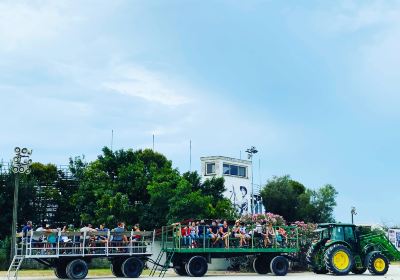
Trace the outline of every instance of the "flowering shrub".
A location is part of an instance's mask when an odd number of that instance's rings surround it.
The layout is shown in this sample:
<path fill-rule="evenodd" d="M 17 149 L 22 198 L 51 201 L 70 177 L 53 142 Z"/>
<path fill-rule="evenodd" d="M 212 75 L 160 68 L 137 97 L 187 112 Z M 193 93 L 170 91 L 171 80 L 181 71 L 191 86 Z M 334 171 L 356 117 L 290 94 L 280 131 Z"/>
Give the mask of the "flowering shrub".
<path fill-rule="evenodd" d="M 261 222 L 265 221 L 268 223 L 266 224 L 271 223 L 275 226 L 282 226 L 286 224 L 285 220 L 282 216 L 268 212 L 264 214 L 258 214 L 250 215 L 252 214 L 243 215 L 239 220 L 245 223 L 251 223 L 258 222 L 263 223 Z"/>
<path fill-rule="evenodd" d="M 295 226 L 298 228 L 299 243 L 300 245 L 300 251 L 297 255 L 297 257 L 299 261 L 293 268 L 299 270 L 303 270 L 307 268 L 306 257 L 307 252 L 313 240 L 317 237 L 314 231 L 317 227 L 317 224 L 309 223 L 305 223 L 302 221 L 297 221 L 295 222 L 290 225 Z"/>

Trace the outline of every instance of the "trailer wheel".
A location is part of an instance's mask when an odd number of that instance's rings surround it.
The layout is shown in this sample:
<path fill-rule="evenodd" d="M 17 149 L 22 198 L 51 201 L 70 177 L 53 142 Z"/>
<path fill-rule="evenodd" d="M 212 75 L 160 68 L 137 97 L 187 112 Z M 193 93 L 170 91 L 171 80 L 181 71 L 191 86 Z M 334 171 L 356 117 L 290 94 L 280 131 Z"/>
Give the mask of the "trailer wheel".
<path fill-rule="evenodd" d="M 57 278 L 62 279 L 67 279 L 68 277 L 66 273 L 66 263 L 61 261 L 57 263 L 54 268 L 54 273 Z"/>
<path fill-rule="evenodd" d="M 335 244 L 330 247 L 326 250 L 324 258 L 326 267 L 332 274 L 337 275 L 347 275 L 351 270 L 354 264 L 353 256 L 350 250 L 345 246 L 341 244 Z"/>
<path fill-rule="evenodd" d="M 387 273 L 389 266 L 389 262 L 386 256 L 379 252 L 374 252 L 369 255 L 367 260 L 368 262 L 368 269 L 371 274 L 379 275 L 383 275 Z"/>
<path fill-rule="evenodd" d="M 269 262 L 270 260 L 265 256 L 261 255 L 256 257 L 253 262 L 253 268 L 256 273 L 261 274 L 267 274 L 269 271 L 270 273 Z"/>
<path fill-rule="evenodd" d="M 87 263 L 83 260 L 79 259 L 75 259 L 68 263 L 68 264 L 66 267 L 66 274 L 69 279 L 83 279 L 87 276 L 88 272 L 88 268 Z"/>
<path fill-rule="evenodd" d="M 186 271 L 185 264 L 181 261 L 173 263 L 173 268 L 175 273 L 180 276 L 186 276 L 188 275 Z"/>
<path fill-rule="evenodd" d="M 204 276 L 208 269 L 208 265 L 206 260 L 204 257 L 200 256 L 192 256 L 194 257 L 190 258 L 188 262 L 186 263 L 185 268 L 188 275 L 194 277 L 200 277 Z"/>
<path fill-rule="evenodd" d="M 273 258 L 270 264 L 270 268 L 272 273 L 277 276 L 284 276 L 287 274 L 289 267 L 289 263 L 287 259 L 285 257 L 281 256 L 277 256 Z"/>
<path fill-rule="evenodd" d="M 134 278 L 136 278 L 140 276 L 144 267 L 143 261 L 135 257 L 131 257 L 127 259 L 122 263 L 122 272 L 125 277 Z"/>
<path fill-rule="evenodd" d="M 112 273 L 115 277 L 124 277 L 124 274 L 122 272 L 122 265 L 123 259 L 113 259 L 111 262 L 110 268 Z"/>

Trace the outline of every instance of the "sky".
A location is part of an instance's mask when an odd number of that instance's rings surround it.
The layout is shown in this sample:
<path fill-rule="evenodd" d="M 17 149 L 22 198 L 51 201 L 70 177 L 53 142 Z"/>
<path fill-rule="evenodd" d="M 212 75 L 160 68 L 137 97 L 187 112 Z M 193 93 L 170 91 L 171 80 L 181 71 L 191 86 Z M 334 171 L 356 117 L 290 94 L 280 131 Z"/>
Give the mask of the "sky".
<path fill-rule="evenodd" d="M 0 159 L 7 161 L 12 158 L 14 146 L 26 146 L 33 149 L 32 159 L 45 163 L 67 164 L 69 157 L 84 155 L 88 161 L 95 159 L 103 147 L 111 145 L 111 131 L 114 130 L 113 149 L 139 149 L 152 147 L 152 135 L 155 134 L 155 150 L 165 154 L 182 173 L 190 169 L 189 145 L 192 141 L 192 170 L 200 169 L 200 156 L 220 155 L 243 158 L 247 147 L 254 146 L 260 151 L 255 157 L 255 181 L 265 183 L 274 176 L 289 175 L 309 188 L 315 189 L 329 183 L 339 191 L 335 216 L 338 221 L 350 222 L 350 207 L 355 206 L 358 213 L 354 220 L 358 223 L 400 224 L 399 206 L 400 112 L 400 2 L 372 0 L 302 1 L 171 0 L 167 1 L 6 1 L 0 1 L 0 110 L 2 117 L 0 144 Z"/>

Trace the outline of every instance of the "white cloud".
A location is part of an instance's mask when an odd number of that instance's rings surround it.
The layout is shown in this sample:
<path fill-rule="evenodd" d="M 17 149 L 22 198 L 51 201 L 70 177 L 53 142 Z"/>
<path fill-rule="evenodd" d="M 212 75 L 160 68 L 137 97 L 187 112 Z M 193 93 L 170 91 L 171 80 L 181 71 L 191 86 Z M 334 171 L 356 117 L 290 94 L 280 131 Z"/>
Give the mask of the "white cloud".
<path fill-rule="evenodd" d="M 18 49 L 31 48 L 33 43 L 44 42 L 58 36 L 63 36 L 64 31 L 73 23 L 82 20 L 73 14 L 71 15 L 69 8 L 69 3 L 64 1 L 2 1 L 0 4 L 0 50 L 11 51 Z"/>
<path fill-rule="evenodd" d="M 132 66 L 119 66 L 113 71 L 115 76 L 114 81 L 111 81 L 103 83 L 103 87 L 118 93 L 134 97 L 140 98 L 147 101 L 169 106 L 176 106 L 185 104 L 191 102 L 192 100 L 187 93 L 193 91 L 181 83 L 173 81 L 171 78 L 168 78 L 160 73 L 155 72 Z"/>

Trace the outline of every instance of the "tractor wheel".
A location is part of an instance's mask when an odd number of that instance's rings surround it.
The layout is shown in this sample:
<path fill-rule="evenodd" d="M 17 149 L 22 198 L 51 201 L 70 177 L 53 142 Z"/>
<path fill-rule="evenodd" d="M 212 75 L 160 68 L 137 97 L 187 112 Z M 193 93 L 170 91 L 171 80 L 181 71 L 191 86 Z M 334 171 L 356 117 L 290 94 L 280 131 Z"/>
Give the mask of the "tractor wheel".
<path fill-rule="evenodd" d="M 173 268 L 175 273 L 180 276 L 186 276 L 188 275 L 186 271 L 185 264 L 184 265 L 183 261 L 175 261 L 173 264 Z"/>
<path fill-rule="evenodd" d="M 354 266 L 351 271 L 353 274 L 361 274 L 365 273 L 367 269 L 366 267 L 358 268 Z"/>
<path fill-rule="evenodd" d="M 113 259 L 111 262 L 110 268 L 112 273 L 115 277 L 124 277 L 124 275 L 122 271 L 122 265 L 123 259 Z"/>
<path fill-rule="evenodd" d="M 138 258 L 134 257 L 130 257 L 123 262 L 121 268 L 123 275 L 128 278 L 138 278 L 141 274 L 143 270 L 144 266 L 143 261 Z"/>
<path fill-rule="evenodd" d="M 313 272 L 317 274 L 324 274 L 328 273 L 328 270 L 326 269 L 322 251 L 320 247 L 321 246 L 317 246 L 311 245 L 307 253 L 306 257 L 306 261 L 308 265 Z"/>
<path fill-rule="evenodd" d="M 287 259 L 285 257 L 281 256 L 277 256 L 273 258 L 270 264 L 270 269 L 273 274 L 277 276 L 284 276 L 287 274 L 289 267 L 289 263 Z"/>
<path fill-rule="evenodd" d="M 204 257 L 200 256 L 193 256 L 193 257 L 189 259 L 185 266 L 187 274 L 190 276 L 195 277 L 200 277 L 204 276 L 208 269 L 208 265 L 206 260 Z"/>
<path fill-rule="evenodd" d="M 354 264 L 353 256 L 350 250 L 346 246 L 339 244 L 335 244 L 328 248 L 325 252 L 324 259 L 326 268 L 333 274 L 338 275 L 347 275 L 351 270 Z"/>
<path fill-rule="evenodd" d="M 68 265 L 64 262 L 60 262 L 62 261 L 58 262 L 54 268 L 54 273 L 57 278 L 62 279 L 67 279 L 68 277 L 66 273 L 66 265 Z"/>
<path fill-rule="evenodd" d="M 386 256 L 379 252 L 375 252 L 368 255 L 367 264 L 368 269 L 371 274 L 379 275 L 383 275 L 387 273 L 389 266 L 389 262 Z"/>
<path fill-rule="evenodd" d="M 270 259 L 266 257 L 268 256 L 262 255 L 260 255 L 255 258 L 253 262 L 253 268 L 256 273 L 261 274 L 266 274 L 271 271 L 270 270 L 269 266 L 270 264 Z"/>
<path fill-rule="evenodd" d="M 69 279 L 83 279 L 87 276 L 88 272 L 88 268 L 87 264 L 84 260 L 80 259 L 75 259 L 68 263 L 68 264 L 66 267 L 66 274 Z"/>

